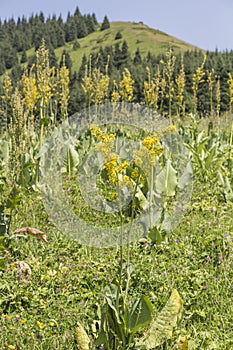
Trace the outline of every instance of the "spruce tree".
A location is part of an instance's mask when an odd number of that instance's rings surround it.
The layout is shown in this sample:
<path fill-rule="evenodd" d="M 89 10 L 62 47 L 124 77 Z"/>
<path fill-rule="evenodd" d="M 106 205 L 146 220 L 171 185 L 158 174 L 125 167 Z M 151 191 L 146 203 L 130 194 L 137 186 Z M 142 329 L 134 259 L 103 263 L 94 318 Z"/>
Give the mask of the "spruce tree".
<path fill-rule="evenodd" d="M 141 49 L 137 48 L 134 59 L 134 64 L 137 65 L 142 63 L 142 60 L 140 50 Z"/>
<path fill-rule="evenodd" d="M 102 24 L 100 30 L 102 31 L 107 29 L 110 28 L 110 24 L 108 19 L 107 16 L 105 16 Z"/>
<path fill-rule="evenodd" d="M 27 55 L 25 50 L 23 50 L 20 63 L 23 63 L 27 62 Z"/>

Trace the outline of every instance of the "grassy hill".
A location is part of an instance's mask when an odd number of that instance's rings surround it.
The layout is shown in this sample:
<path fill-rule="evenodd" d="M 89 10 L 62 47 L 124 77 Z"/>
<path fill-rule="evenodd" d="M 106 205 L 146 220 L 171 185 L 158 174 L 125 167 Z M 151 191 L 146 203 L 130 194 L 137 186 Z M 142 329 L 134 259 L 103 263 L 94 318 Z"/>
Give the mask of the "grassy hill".
<path fill-rule="evenodd" d="M 169 47 L 172 46 L 176 52 L 198 49 L 196 47 L 160 31 L 149 27 L 141 22 L 137 23 L 133 22 L 111 22 L 109 29 L 102 31 L 99 30 L 83 38 L 78 40 L 80 44 L 80 48 L 77 50 L 73 50 L 73 43 L 71 42 L 55 50 L 57 57 L 60 58 L 64 49 L 69 53 L 73 63 L 73 70 L 78 70 L 81 64 L 83 54 L 89 55 L 92 51 L 98 51 L 102 45 L 102 47 L 113 45 L 118 42 L 121 44 L 125 39 L 129 47 L 129 50 L 133 56 L 138 47 L 143 57 L 150 51 L 151 53 L 156 55 L 160 53 L 166 52 Z M 122 33 L 122 39 L 114 40 L 117 32 Z M 34 53 L 34 49 L 32 49 L 27 52 L 28 58 Z"/>

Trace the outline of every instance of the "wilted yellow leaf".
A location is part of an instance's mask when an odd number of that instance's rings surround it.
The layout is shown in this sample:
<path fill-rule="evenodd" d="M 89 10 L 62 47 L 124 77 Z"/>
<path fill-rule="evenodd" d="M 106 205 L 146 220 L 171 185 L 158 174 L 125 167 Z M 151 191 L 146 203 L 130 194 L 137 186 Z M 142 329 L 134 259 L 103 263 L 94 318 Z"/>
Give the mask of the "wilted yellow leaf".
<path fill-rule="evenodd" d="M 80 323 L 79 322 L 76 328 L 76 337 L 78 348 L 80 350 L 89 350 L 89 346 L 90 340 L 86 332 Z"/>

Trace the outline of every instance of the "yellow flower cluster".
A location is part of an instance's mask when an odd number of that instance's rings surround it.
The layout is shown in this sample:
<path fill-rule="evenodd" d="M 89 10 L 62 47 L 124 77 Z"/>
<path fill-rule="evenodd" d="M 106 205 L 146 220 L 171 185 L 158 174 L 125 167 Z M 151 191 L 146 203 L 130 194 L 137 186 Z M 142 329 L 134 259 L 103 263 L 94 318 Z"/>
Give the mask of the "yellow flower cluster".
<path fill-rule="evenodd" d="M 101 103 L 108 95 L 108 91 L 110 79 L 106 71 L 106 74 L 101 73 L 99 67 L 98 69 L 96 68 L 91 71 L 91 68 L 88 74 L 88 66 L 86 65 L 85 75 L 82 79 L 82 83 L 81 85 L 84 91 L 88 96 L 89 100 L 89 102 L 92 102 L 96 104 Z"/>
<path fill-rule="evenodd" d="M 30 73 L 29 77 L 25 72 L 21 80 L 23 93 L 24 97 L 23 99 L 26 106 L 29 111 L 32 112 L 34 108 L 38 98 L 38 92 L 36 84 L 36 78 L 34 73 L 32 73 L 32 69 L 31 68 Z"/>
<path fill-rule="evenodd" d="M 133 100 L 133 89 L 134 81 L 131 77 L 131 76 L 130 72 L 126 67 L 123 72 L 123 78 L 120 83 L 120 94 L 124 100 L 129 102 Z"/>
<path fill-rule="evenodd" d="M 151 168 L 151 166 L 156 164 L 156 156 L 160 156 L 164 153 L 165 148 L 159 144 L 159 142 L 161 135 L 158 133 L 154 134 L 154 135 L 146 137 L 142 142 L 142 146 L 138 151 L 134 151 L 133 154 L 134 161 L 135 165 L 139 168 L 143 168 L 144 173 L 148 176 L 149 176 Z"/>
<path fill-rule="evenodd" d="M 2 99 L 9 100 L 10 96 L 10 94 L 13 88 L 11 79 L 10 78 L 8 74 L 7 73 L 4 77 L 3 82 L 3 86 L 4 96 L 3 94 Z"/>
<path fill-rule="evenodd" d="M 152 150 L 154 146 L 154 145 L 158 144 L 159 140 L 157 137 L 158 136 L 149 136 L 151 137 L 146 137 L 142 142 L 142 143 L 148 150 Z"/>
<path fill-rule="evenodd" d="M 129 166 L 128 162 L 125 161 L 117 165 L 118 156 L 113 155 L 115 156 L 109 161 L 104 164 L 105 167 L 107 171 L 109 180 L 114 184 L 116 184 L 119 180 L 119 175 L 123 173 L 128 167 Z"/>
<path fill-rule="evenodd" d="M 118 155 L 111 150 L 115 147 L 114 146 L 115 134 L 107 134 L 103 132 L 100 128 L 93 124 L 90 127 L 91 134 L 97 138 L 101 143 L 95 147 L 95 151 L 96 150 L 103 154 L 104 157 L 106 161 L 104 164 L 104 166 L 107 172 L 109 180 L 114 184 L 116 184 L 119 180 L 119 175 L 120 175 L 126 170 L 129 165 L 128 162 L 124 161 L 118 164 L 117 165 L 118 159 Z"/>

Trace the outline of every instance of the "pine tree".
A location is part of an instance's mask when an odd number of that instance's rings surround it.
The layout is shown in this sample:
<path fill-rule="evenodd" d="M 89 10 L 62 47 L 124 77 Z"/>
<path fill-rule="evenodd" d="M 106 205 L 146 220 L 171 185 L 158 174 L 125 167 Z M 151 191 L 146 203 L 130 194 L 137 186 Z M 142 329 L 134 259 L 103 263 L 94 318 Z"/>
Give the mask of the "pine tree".
<path fill-rule="evenodd" d="M 85 20 L 85 21 L 87 29 L 88 34 L 89 34 L 95 31 L 95 24 L 93 19 L 91 15 L 89 13 L 85 18 L 84 16 Z"/>
<path fill-rule="evenodd" d="M 102 31 L 107 29 L 110 28 L 110 24 L 108 19 L 107 16 L 105 16 L 102 24 L 100 30 Z"/>
<path fill-rule="evenodd" d="M 75 51 L 79 49 L 80 48 L 80 44 L 77 39 L 76 39 L 73 44 L 73 50 Z"/>
<path fill-rule="evenodd" d="M 140 50 L 141 49 L 137 48 L 134 59 L 134 64 L 137 65 L 141 64 L 142 62 L 142 60 Z"/>
<path fill-rule="evenodd" d="M 22 53 L 21 59 L 20 63 L 24 63 L 27 62 L 27 55 L 25 49 Z"/>
<path fill-rule="evenodd" d="M 119 32 L 116 33 L 115 40 L 118 40 L 122 38 L 122 36 L 121 32 L 117 31 Z"/>
<path fill-rule="evenodd" d="M 93 21 L 96 26 L 98 23 L 95 13 L 93 13 L 92 16 Z"/>
<path fill-rule="evenodd" d="M 126 43 L 125 39 L 122 45 L 121 54 L 121 65 L 126 65 L 130 57 L 129 54 L 127 41 Z"/>

